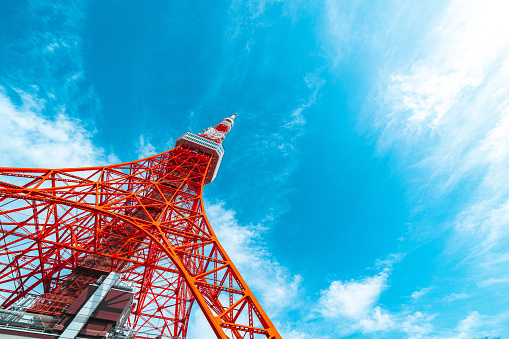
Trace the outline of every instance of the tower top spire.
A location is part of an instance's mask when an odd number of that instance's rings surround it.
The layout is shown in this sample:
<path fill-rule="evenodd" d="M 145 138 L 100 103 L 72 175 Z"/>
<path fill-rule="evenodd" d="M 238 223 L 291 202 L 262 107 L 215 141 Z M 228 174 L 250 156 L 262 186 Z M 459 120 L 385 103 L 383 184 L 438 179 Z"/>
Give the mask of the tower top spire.
<path fill-rule="evenodd" d="M 234 116 L 224 118 L 218 125 L 214 127 L 210 127 L 202 132 L 199 136 L 212 141 L 220 144 L 225 138 L 227 133 L 230 131 L 234 124 L 234 119 L 238 113 L 232 115 Z"/>
<path fill-rule="evenodd" d="M 202 132 L 203 133 L 197 135 L 190 132 L 183 133 L 176 142 L 176 146 L 184 145 L 191 148 L 208 155 L 211 157 L 211 162 L 205 180 L 205 184 L 207 184 L 214 180 L 220 165 L 224 152 L 222 142 L 225 138 L 227 133 L 230 131 L 234 124 L 234 119 L 238 113 L 236 113 L 229 117 L 224 118 L 216 127 L 210 127 Z"/>

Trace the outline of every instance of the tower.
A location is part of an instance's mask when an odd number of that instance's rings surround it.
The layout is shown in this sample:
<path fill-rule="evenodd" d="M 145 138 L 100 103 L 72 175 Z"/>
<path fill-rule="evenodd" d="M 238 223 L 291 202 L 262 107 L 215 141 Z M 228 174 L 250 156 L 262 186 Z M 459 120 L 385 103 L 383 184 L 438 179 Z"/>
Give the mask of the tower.
<path fill-rule="evenodd" d="M 216 126 L 198 135 L 188 132 L 179 138 L 174 149 L 138 161 L 106 166 L 62 169 L 0 168 L 0 338 L 34 337 L 39 338 L 186 338 L 191 307 L 195 304 L 201 309 L 217 338 L 281 338 L 274 326 L 217 239 L 205 214 L 202 197 L 203 186 L 214 180 L 224 153 L 222 142 L 234 124 L 235 115 L 224 119 Z"/>

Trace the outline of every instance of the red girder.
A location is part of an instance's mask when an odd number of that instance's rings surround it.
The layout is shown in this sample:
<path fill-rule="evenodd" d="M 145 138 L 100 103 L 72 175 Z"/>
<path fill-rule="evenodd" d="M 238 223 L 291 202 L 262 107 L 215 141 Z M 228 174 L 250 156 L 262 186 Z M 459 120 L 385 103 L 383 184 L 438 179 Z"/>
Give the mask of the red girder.
<path fill-rule="evenodd" d="M 185 338 L 192 305 L 197 302 L 218 338 L 244 338 L 248 333 L 250 338 L 281 338 L 268 317 L 218 241 L 204 213 L 202 194 L 205 177 L 211 162 L 211 156 L 182 145 L 172 150 L 141 160 L 111 166 L 66 169 L 28 169 L 0 168 L 0 257 L 8 258 L 9 264 L 0 268 L 0 303 L 6 308 L 22 297 L 40 295 L 31 311 L 58 316 L 81 292 L 91 282 L 113 270 L 122 273 L 122 279 L 133 282 L 136 293 L 128 325 L 140 332 L 139 338 L 164 336 Z"/>

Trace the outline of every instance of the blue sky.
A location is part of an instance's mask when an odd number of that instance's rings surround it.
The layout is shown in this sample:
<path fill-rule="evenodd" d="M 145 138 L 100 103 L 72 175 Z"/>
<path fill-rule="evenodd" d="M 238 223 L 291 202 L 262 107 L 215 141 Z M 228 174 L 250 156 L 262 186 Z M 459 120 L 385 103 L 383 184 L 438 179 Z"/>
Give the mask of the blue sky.
<path fill-rule="evenodd" d="M 471 338 L 509 336 L 509 108 L 509 26 L 506 16 L 509 6 L 503 1 L 454 0 L 450 1 L 221 1 L 217 2 L 153 1 L 148 4 L 125 1 L 0 1 L 0 166 L 68 167 L 128 161 L 167 150 L 184 131 L 199 132 L 237 111 L 236 124 L 224 143 L 226 153 L 216 180 L 205 188 L 208 216 L 221 241 L 285 338 Z M 199 310 L 193 313 L 189 338 L 213 338 Z"/>

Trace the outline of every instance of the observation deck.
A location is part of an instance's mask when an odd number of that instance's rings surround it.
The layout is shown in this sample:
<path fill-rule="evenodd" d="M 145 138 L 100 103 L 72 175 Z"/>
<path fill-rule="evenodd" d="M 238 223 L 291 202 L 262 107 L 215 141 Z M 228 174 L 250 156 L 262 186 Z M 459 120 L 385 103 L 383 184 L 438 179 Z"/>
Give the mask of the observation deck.
<path fill-rule="evenodd" d="M 207 173 L 206 172 L 205 184 L 212 182 L 215 178 L 217 174 L 219 168 L 224 154 L 224 149 L 222 145 L 207 139 L 199 136 L 190 132 L 186 132 L 180 136 L 180 138 L 176 142 L 176 146 L 185 145 L 198 150 L 212 157 L 211 163 Z"/>

